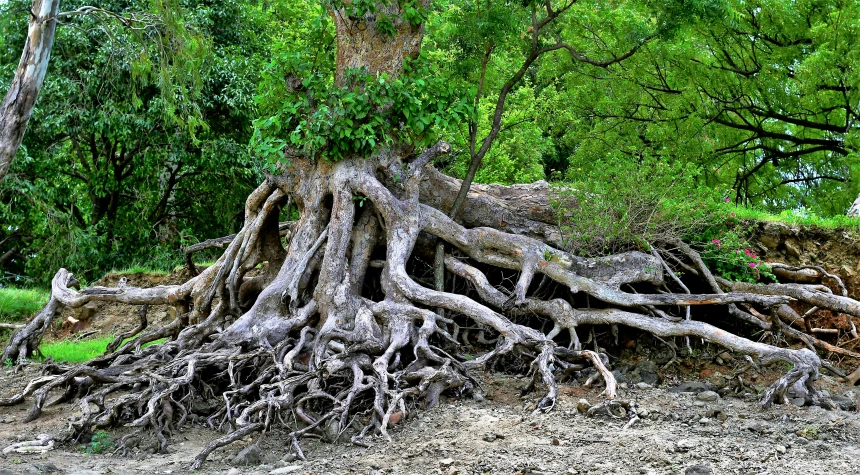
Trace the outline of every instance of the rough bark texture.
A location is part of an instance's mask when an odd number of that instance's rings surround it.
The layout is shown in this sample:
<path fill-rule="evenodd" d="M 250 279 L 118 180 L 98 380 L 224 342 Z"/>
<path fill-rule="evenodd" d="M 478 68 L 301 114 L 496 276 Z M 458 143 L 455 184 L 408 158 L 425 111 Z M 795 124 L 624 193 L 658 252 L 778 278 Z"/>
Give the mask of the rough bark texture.
<path fill-rule="evenodd" d="M 56 28 L 59 0 L 34 0 L 32 10 L 26 43 L 14 77 L 10 87 L 0 107 L 0 182 L 4 179 L 20 146 L 45 76 L 48 65 Z"/>
<path fill-rule="evenodd" d="M 209 443 L 191 466 L 198 469 L 211 452 L 241 438 L 281 427 L 298 457 L 303 457 L 299 440 L 305 436 L 362 443 L 370 435 L 388 436 L 389 424 L 418 408 L 436 406 L 445 391 L 464 394 L 477 389 L 471 374 L 499 361 L 517 361 L 530 367 L 531 389 L 543 388 L 536 412 L 553 409 L 558 393 L 556 374 L 584 371 L 604 380 L 607 399 L 617 395 L 607 356 L 582 349 L 576 330 L 583 325 L 627 325 L 661 337 L 694 336 L 749 356 L 764 364 L 783 360 L 793 368 L 763 394 L 763 405 L 784 401 L 789 386 L 812 404 L 830 404 L 813 385 L 822 362 L 811 349 L 788 349 L 753 341 L 690 318 L 689 307 L 723 305 L 727 316 L 791 335 L 775 313 L 793 298 L 853 313 L 858 304 L 849 298 L 827 294 L 818 286 L 749 286 L 716 280 L 692 248 L 671 244 L 654 253 L 631 252 L 584 260 L 561 249 L 545 183 L 513 187 L 475 186 L 460 221 L 451 220 L 445 209 L 457 194 L 459 183 L 436 172 L 427 162 L 450 151 L 450 145 L 439 142 L 408 163 L 394 150 L 332 163 L 295 155 L 277 176 L 271 176 L 246 199 L 244 227 L 228 242 L 220 259 L 184 284 L 145 289 L 95 287 L 75 292 L 73 276 L 61 269 L 53 280 L 51 302 L 32 324 L 17 333 L 3 355 L 19 360 L 30 355 L 59 306 L 75 307 L 97 300 L 142 305 L 167 303 L 176 307 L 176 320 L 160 328 L 148 329 L 144 311 L 135 339 L 82 366 L 54 366 L 20 393 L 1 400 L 0 404 L 17 404 L 32 396 L 33 406 L 26 420 L 36 419 L 46 405 L 78 399 L 82 414 L 71 424 L 72 438 L 102 427 L 125 424 L 156 437 L 160 451 L 166 450 L 171 430 L 183 424 L 193 402 L 206 398 L 214 403 L 207 422 L 227 434 Z M 419 276 L 434 272 L 415 247 L 439 239 L 452 249 L 442 260 L 445 272 L 459 280 L 460 286 L 428 284 Z M 397 74 L 400 65 L 387 53 L 351 62 Z M 693 294 L 663 258 L 671 256 L 675 268 L 707 284 L 710 294 Z M 288 202 L 300 210 L 284 246 L 278 216 Z M 419 31 L 389 37 L 390 44 L 374 47 L 406 50 L 421 40 Z M 357 31 L 341 17 L 337 23 L 339 40 Z M 635 401 L 607 402 L 606 407 L 626 407 L 635 423 Z M 471 340 L 482 349 L 472 358 L 462 348 Z M 170 341 L 143 349 L 142 344 L 165 336 Z M 250 278 L 249 271 L 265 262 L 265 272 Z M 355 47 L 350 54 L 361 57 L 368 47 Z M 685 317 L 671 314 L 680 305 Z M 62 393 L 55 401 L 47 402 L 53 392 Z"/>

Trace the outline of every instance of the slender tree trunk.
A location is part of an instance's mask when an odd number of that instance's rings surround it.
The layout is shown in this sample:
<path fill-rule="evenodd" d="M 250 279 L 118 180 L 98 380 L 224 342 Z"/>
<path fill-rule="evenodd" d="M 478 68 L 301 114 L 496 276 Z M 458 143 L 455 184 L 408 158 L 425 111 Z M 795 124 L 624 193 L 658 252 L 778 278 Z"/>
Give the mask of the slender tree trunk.
<path fill-rule="evenodd" d="M 56 28 L 59 0 L 33 0 L 27 38 L 19 64 L 10 87 L 0 107 L 0 182 L 5 177 L 20 146 L 46 73 Z"/>

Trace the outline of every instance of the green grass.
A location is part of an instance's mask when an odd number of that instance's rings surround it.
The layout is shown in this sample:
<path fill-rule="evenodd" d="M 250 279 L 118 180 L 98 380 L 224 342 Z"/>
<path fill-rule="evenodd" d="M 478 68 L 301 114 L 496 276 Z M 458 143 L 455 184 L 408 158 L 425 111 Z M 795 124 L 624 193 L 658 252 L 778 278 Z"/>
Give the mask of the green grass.
<path fill-rule="evenodd" d="M 83 340 L 77 342 L 69 340 L 41 343 L 39 349 L 45 358 L 51 357 L 55 362 L 75 363 L 79 363 L 88 361 L 105 353 L 107 346 L 115 338 L 112 334 L 96 338 Z M 143 345 L 143 347 L 162 343 L 166 339 L 160 339 Z M 130 338 L 121 342 L 124 344 L 132 339 Z"/>
<path fill-rule="evenodd" d="M 774 214 L 757 209 L 738 206 L 731 206 L 729 211 L 735 214 L 740 220 L 752 220 L 766 222 L 778 222 L 803 226 L 815 226 L 828 229 L 837 229 L 860 230 L 860 218 L 851 218 L 844 216 L 837 216 L 826 218 L 818 216 L 813 213 L 809 212 L 793 210 L 787 210 L 778 214 Z"/>
<path fill-rule="evenodd" d="M 120 274 L 151 274 L 166 275 L 170 273 L 170 270 L 157 268 L 141 264 L 135 264 L 131 266 L 123 269 L 117 270 L 111 270 L 111 273 Z"/>
<path fill-rule="evenodd" d="M 12 322 L 26 320 L 41 310 L 49 300 L 50 292 L 46 290 L 36 289 L 24 289 L 9 287 L 0 288 L 0 320 Z"/>

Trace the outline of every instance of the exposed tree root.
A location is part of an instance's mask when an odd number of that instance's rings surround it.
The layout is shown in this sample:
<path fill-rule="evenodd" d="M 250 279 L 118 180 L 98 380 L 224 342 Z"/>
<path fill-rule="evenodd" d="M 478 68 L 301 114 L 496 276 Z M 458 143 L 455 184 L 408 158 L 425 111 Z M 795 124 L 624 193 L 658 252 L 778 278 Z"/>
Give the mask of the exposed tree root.
<path fill-rule="evenodd" d="M 111 353 L 83 365 L 49 368 L 49 373 L 0 404 L 18 404 L 31 395 L 34 402 L 27 421 L 35 419 L 47 405 L 78 400 L 82 415 L 70 425 L 72 439 L 99 428 L 124 424 L 153 435 L 163 453 L 174 429 L 186 421 L 194 400 L 216 401 L 206 421 L 227 435 L 209 443 L 192 464 L 198 469 L 212 451 L 250 435 L 285 428 L 294 451 L 302 458 L 299 441 L 306 436 L 359 443 L 374 434 L 388 439 L 391 424 L 422 406 L 434 407 L 446 391 L 465 393 L 477 386 L 470 374 L 506 357 L 528 364 L 532 379 L 527 389 L 543 388 L 534 411 L 551 411 L 558 397 L 557 376 L 592 367 L 604 379 L 607 400 L 615 399 L 617 387 L 604 355 L 582 349 L 576 329 L 583 325 L 625 325 L 662 337 L 697 337 L 750 356 L 763 364 L 787 361 L 793 368 L 763 393 L 762 404 L 784 403 L 789 386 L 812 404 L 829 405 L 813 385 L 822 362 L 812 350 L 781 348 L 749 340 L 690 317 L 691 306 L 728 306 L 731 315 L 765 328 L 807 335 L 769 316 L 792 298 L 849 313 L 860 312 L 860 304 L 848 298 L 797 285 L 760 286 L 722 282 L 714 278 L 689 247 L 677 255 L 633 252 L 586 260 L 556 247 L 558 230 L 538 216 L 493 218 L 493 211 L 515 215 L 517 193 L 477 191 L 468 198 L 481 205 L 460 225 L 438 209 L 457 188 L 438 186 L 428 199 L 426 183 L 441 180 L 427 162 L 451 149 L 441 142 L 406 164 L 393 152 L 370 160 L 354 159 L 331 164 L 294 158 L 281 175 L 271 177 L 247 198 L 244 227 L 230 240 L 217 262 L 184 284 L 147 289 L 94 287 L 75 292 L 75 278 L 62 268 L 53 279 L 51 301 L 31 324 L 17 333 L 3 355 L 21 360 L 32 355 L 44 330 L 61 307 L 77 307 L 92 301 L 112 301 L 136 305 L 171 304 L 179 315 L 171 324 L 148 331 L 144 309 L 139 327 L 122 337 L 136 337 L 120 347 L 121 337 L 111 344 Z M 456 292 L 453 284 L 436 289 L 414 276 L 433 269 L 415 256 L 433 253 L 417 248 L 423 232 L 443 241 L 454 251 L 444 258 L 445 271 L 475 291 Z M 669 256 L 708 281 L 713 293 L 693 294 L 661 256 Z M 298 207 L 301 218 L 290 226 L 286 249 L 281 242 L 280 208 L 289 201 Z M 623 401 L 601 405 L 612 414 L 623 406 L 631 426 L 636 420 L 635 403 Z M 477 339 L 479 351 L 467 358 L 463 342 Z M 586 294 L 597 307 L 579 309 L 577 301 Z M 169 336 L 170 341 L 142 349 L 142 343 Z M 265 262 L 264 273 L 249 277 L 250 270 Z M 635 284 L 636 293 L 621 289 Z M 679 293 L 661 290 L 674 285 Z"/>

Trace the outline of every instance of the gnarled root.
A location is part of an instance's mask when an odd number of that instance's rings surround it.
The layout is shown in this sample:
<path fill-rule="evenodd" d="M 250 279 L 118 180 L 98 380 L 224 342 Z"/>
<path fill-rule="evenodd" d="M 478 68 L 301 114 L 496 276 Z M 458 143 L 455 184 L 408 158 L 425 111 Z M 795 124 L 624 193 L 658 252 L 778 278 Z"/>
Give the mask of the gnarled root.
<path fill-rule="evenodd" d="M 285 426 L 294 450 L 302 458 L 299 442 L 304 436 L 362 443 L 370 435 L 390 438 L 390 428 L 420 407 L 434 407 L 446 391 L 466 393 L 477 385 L 471 374 L 501 360 L 527 363 L 532 377 L 528 389 L 545 389 L 534 410 L 552 410 L 558 398 L 557 376 L 593 367 L 605 382 L 606 408 L 624 407 L 635 424 L 635 404 L 615 401 L 617 387 L 604 355 L 581 349 L 576 328 L 585 325 L 625 325 L 660 336 L 695 336 L 763 361 L 788 361 L 794 368 L 765 393 L 762 403 L 783 402 L 789 385 L 813 403 L 824 403 L 812 384 L 822 363 L 812 351 L 786 349 L 754 342 L 690 318 L 690 307 L 728 305 L 733 315 L 770 329 L 775 324 L 756 317 L 790 302 L 782 288 L 737 287 L 725 292 L 711 275 L 713 293 L 693 294 L 659 255 L 630 252 L 598 259 L 582 259 L 557 247 L 559 231 L 535 212 L 520 220 L 495 220 L 494 209 L 500 215 L 514 213 L 516 195 L 490 187 L 486 196 L 469 196 L 480 209 L 467 215 L 471 227 L 462 226 L 431 205 L 445 202 L 446 186 L 426 163 L 451 148 L 439 143 L 406 165 L 393 151 L 371 160 L 349 159 L 334 164 L 295 158 L 281 175 L 267 179 L 246 201 L 245 226 L 234 236 L 217 262 L 180 287 L 71 289 L 74 278 L 64 269 L 55 276 L 51 301 L 34 327 L 45 324 L 61 305 L 76 307 L 97 299 L 140 305 L 168 303 L 181 310 L 175 322 L 140 335 L 111 353 L 78 367 L 58 367 L 0 404 L 16 404 L 33 395 L 32 420 L 46 405 L 78 399 L 82 415 L 70 425 L 76 437 L 100 427 L 128 424 L 154 436 L 163 452 L 172 431 L 186 421 L 193 402 L 204 399 L 213 402 L 207 424 L 227 434 L 207 445 L 192 464 L 197 469 L 213 451 L 243 437 Z M 470 287 L 464 294 L 426 284 L 415 274 L 432 270 L 422 259 L 432 252 L 416 248 L 423 232 L 443 241 L 454 251 L 443 259 L 445 270 Z M 299 208 L 300 219 L 290 225 L 286 249 L 281 242 L 283 226 L 277 222 L 281 207 L 289 201 Z M 35 350 L 32 338 L 17 338 L 5 352 L 19 358 Z M 578 309 L 576 300 L 585 293 L 597 307 Z M 168 336 L 170 341 L 143 349 L 141 343 Z M 265 262 L 265 272 L 250 278 L 249 271 Z M 464 349 L 476 329 L 478 348 Z M 443 185 L 428 192 L 426 184 L 435 180 Z M 52 402 L 47 398 L 55 391 L 63 393 Z M 134 334 L 145 331 L 145 318 Z M 674 284 L 681 292 L 663 291 Z M 621 290 L 635 284 L 636 293 Z M 562 344 L 569 333 L 570 350 Z M 673 278 L 664 283 L 664 271 Z"/>

